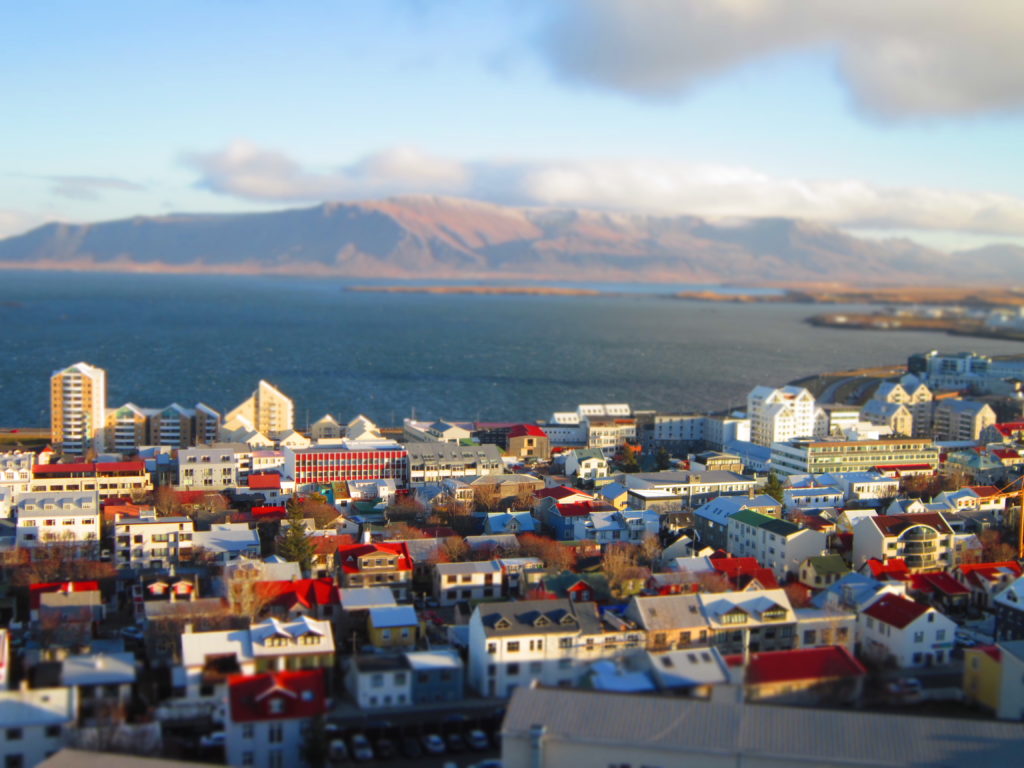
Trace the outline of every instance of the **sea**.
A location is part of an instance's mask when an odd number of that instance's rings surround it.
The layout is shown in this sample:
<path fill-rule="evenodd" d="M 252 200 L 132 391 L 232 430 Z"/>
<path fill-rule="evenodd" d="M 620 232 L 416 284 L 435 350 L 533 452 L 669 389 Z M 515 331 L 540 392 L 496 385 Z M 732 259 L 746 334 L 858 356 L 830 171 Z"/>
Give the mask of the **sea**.
<path fill-rule="evenodd" d="M 347 288 L 384 281 L 273 277 L 1 271 L 0 280 L 0 427 L 41 427 L 49 424 L 49 378 L 54 371 L 82 360 L 106 369 L 109 407 L 129 402 L 145 407 L 202 402 L 225 412 L 246 398 L 264 378 L 293 399 L 299 428 L 329 412 L 342 423 L 362 413 L 383 426 L 400 425 L 403 419 L 538 420 L 581 403 L 629 403 L 633 408 L 677 412 L 708 412 L 741 405 L 752 386 L 782 384 L 815 373 L 905 362 L 908 355 L 932 349 L 997 354 L 1024 354 L 1024 343 L 910 331 L 886 332 L 814 327 L 804 322 L 806 317 L 835 309 L 826 305 L 778 303 L 731 304 L 668 298 L 672 292 L 709 286 L 630 284 L 571 285 L 611 292 L 600 296 L 497 295 L 354 292 Z M 867 308 L 843 305 L 850 313 Z"/>

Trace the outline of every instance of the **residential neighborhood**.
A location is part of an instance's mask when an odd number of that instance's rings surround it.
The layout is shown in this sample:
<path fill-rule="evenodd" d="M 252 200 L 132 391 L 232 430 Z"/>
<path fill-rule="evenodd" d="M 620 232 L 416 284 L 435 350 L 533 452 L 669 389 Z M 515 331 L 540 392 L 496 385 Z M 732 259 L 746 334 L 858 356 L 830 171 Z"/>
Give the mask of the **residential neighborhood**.
<path fill-rule="evenodd" d="M 296 429 L 292 400 L 266 380 L 235 410 L 106 408 L 106 372 L 82 362 L 53 373 L 50 442 L 0 454 L 0 709 L 4 765 L 30 768 L 71 749 L 269 768 L 461 755 L 519 765 L 529 750 L 528 708 L 578 707 L 600 721 L 610 707 L 660 720 L 675 712 L 740 721 L 744 701 L 773 719 L 855 718 L 904 717 L 914 733 L 931 733 L 945 717 L 952 739 L 968 739 L 970 722 L 1024 722 L 1024 583 L 1020 550 L 1024 463 L 1007 460 L 1024 446 L 1021 401 L 990 401 L 910 372 L 882 383 L 859 404 L 818 403 L 809 388 L 759 386 L 749 394 L 746 412 L 687 417 L 635 410 L 627 404 L 583 404 L 534 424 L 445 419 L 381 427 L 362 415 L 320 418 L 307 433 Z M 633 747 L 655 754 L 668 743 L 656 740 Z M 883 402 L 904 410 L 883 425 Z M 537 723 L 556 734 L 564 720 Z"/>

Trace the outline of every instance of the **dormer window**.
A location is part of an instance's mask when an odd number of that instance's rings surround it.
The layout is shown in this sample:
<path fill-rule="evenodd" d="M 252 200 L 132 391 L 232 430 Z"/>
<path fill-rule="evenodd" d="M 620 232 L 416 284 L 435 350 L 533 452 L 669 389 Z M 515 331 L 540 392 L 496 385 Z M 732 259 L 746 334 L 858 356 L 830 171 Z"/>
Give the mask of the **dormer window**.
<path fill-rule="evenodd" d="M 548 626 L 550 623 L 548 619 L 541 614 L 533 623 L 534 627 L 539 627 Z"/>
<path fill-rule="evenodd" d="M 767 609 L 762 613 L 761 617 L 763 621 L 780 621 L 786 619 L 786 610 L 780 606 L 774 606 Z"/>
<path fill-rule="evenodd" d="M 268 705 L 267 707 L 268 713 L 273 715 L 282 714 L 284 710 L 284 701 L 280 698 L 273 698 L 268 701 Z"/>
<path fill-rule="evenodd" d="M 571 625 L 576 624 L 576 620 L 573 616 L 567 614 L 567 615 L 563 616 L 559 622 L 562 625 Z"/>
<path fill-rule="evenodd" d="M 721 620 L 723 624 L 744 624 L 748 621 L 748 616 L 746 612 L 739 608 L 736 608 L 722 615 Z"/>
<path fill-rule="evenodd" d="M 511 623 L 505 618 L 500 618 L 495 624 L 495 629 L 507 629 L 511 627 Z"/>

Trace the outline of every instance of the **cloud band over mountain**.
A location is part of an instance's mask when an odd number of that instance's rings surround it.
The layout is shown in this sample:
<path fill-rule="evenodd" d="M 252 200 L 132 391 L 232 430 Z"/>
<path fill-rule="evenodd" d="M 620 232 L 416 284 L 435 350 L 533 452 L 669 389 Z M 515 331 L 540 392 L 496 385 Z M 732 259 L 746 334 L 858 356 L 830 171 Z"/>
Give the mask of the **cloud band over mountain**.
<path fill-rule="evenodd" d="M 252 201 L 285 202 L 364 199 L 398 194 L 421 193 L 457 195 L 508 205 L 582 207 L 601 210 L 664 214 L 689 214 L 717 218 L 742 217 L 792 217 L 851 228 L 958 231 L 1001 237 L 1024 236 L 1024 200 L 1005 195 L 917 187 L 885 188 L 854 179 L 820 180 L 775 177 L 744 167 L 626 159 L 579 161 L 488 161 L 466 162 L 435 156 L 410 148 L 397 148 L 365 156 L 346 166 L 314 171 L 285 153 L 238 140 L 221 151 L 189 154 L 183 160 L 198 173 L 197 185 L 214 192 Z"/>

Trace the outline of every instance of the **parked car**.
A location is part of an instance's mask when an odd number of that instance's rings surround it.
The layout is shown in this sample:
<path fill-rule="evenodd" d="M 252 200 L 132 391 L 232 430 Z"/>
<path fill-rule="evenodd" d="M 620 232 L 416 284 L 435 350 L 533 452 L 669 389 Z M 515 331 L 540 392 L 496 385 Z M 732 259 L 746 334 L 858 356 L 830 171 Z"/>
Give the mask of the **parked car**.
<path fill-rule="evenodd" d="M 145 634 L 141 628 L 133 625 L 122 627 L 119 633 L 121 637 L 127 640 L 138 641 L 143 641 L 145 638 Z"/>
<path fill-rule="evenodd" d="M 904 678 L 890 682 L 887 686 L 887 692 L 894 698 L 903 703 L 915 703 L 923 700 L 923 686 L 920 680 L 916 678 Z"/>
<path fill-rule="evenodd" d="M 454 754 L 460 753 L 466 751 L 466 743 L 461 734 L 457 731 L 451 731 L 445 735 L 445 741 L 448 751 Z"/>
<path fill-rule="evenodd" d="M 424 734 L 421 738 L 421 743 L 425 752 L 430 755 L 439 755 L 444 754 L 446 750 L 445 742 L 437 733 Z"/>
<path fill-rule="evenodd" d="M 349 740 L 350 751 L 353 759 L 360 762 L 374 760 L 374 753 L 371 744 L 365 735 L 361 733 L 355 733 L 350 735 Z"/>
<path fill-rule="evenodd" d="M 329 760 L 333 763 L 347 762 L 349 758 L 349 752 L 346 743 L 341 739 L 334 739 L 329 743 L 328 754 Z"/>
<path fill-rule="evenodd" d="M 471 729 L 466 735 L 466 741 L 469 747 L 475 751 L 485 751 L 490 748 L 490 742 L 485 732 L 480 729 Z"/>
<path fill-rule="evenodd" d="M 224 747 L 226 743 L 226 736 L 224 731 L 215 731 L 211 733 L 201 736 L 199 742 L 200 747 L 205 749 L 220 748 Z"/>

